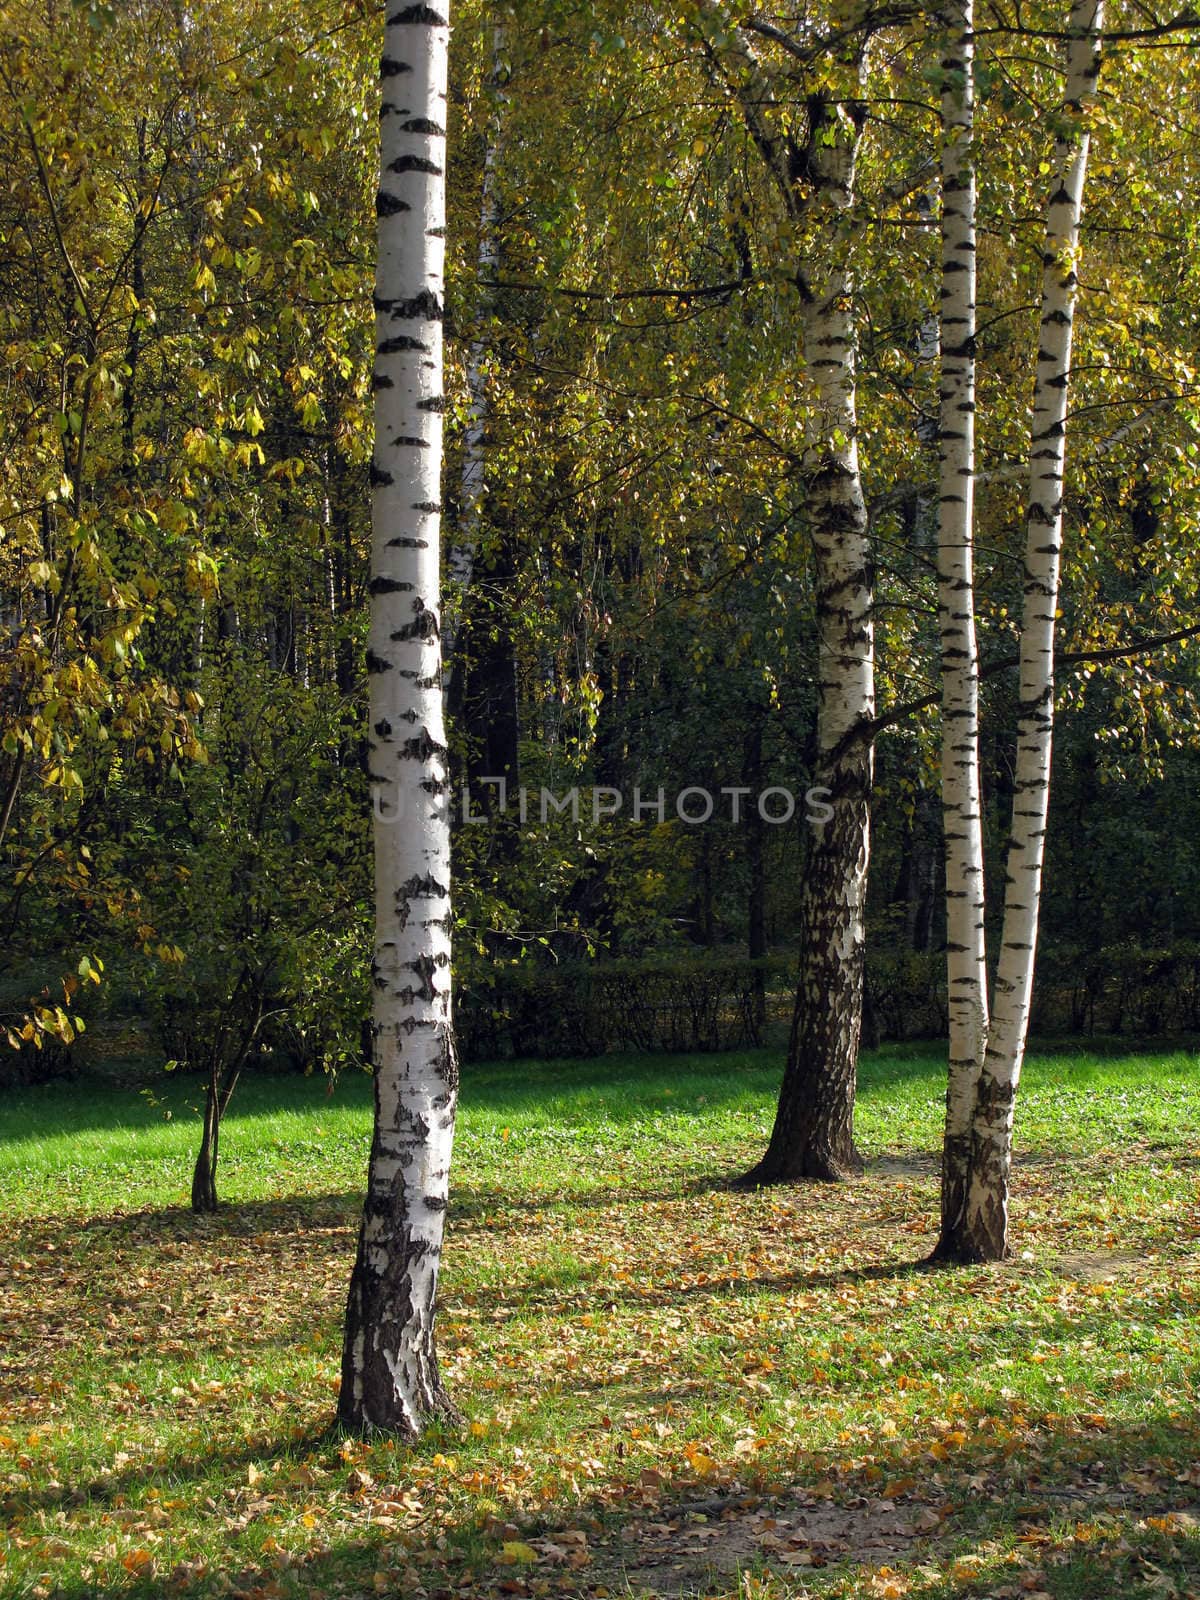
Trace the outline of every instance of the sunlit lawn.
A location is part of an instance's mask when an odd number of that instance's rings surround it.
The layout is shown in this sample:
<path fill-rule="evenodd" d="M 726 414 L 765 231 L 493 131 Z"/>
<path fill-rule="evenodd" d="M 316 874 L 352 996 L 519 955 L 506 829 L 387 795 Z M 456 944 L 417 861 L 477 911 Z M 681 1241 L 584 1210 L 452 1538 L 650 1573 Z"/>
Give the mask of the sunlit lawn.
<path fill-rule="evenodd" d="M 0 1114 L 0 1289 L 4 1295 L 0 1483 L 8 1532 L 0 1561 L 3 1594 L 374 1595 L 627 1594 L 1107 1597 L 1200 1594 L 1200 1074 L 1194 1054 L 1052 1055 L 1031 1062 L 1021 1096 L 1013 1262 L 995 1269 L 911 1271 L 932 1245 L 943 1065 L 934 1049 L 880 1051 L 863 1065 L 858 1125 L 869 1176 L 853 1186 L 736 1193 L 722 1183 L 750 1163 L 767 1132 L 780 1062 L 770 1052 L 467 1068 L 440 1323 L 444 1367 L 468 1423 L 405 1451 L 331 1435 L 339 1333 L 369 1128 L 369 1082 L 266 1077 L 243 1085 L 223 1136 L 220 1215 L 196 1220 L 184 1209 L 197 1130 L 195 1085 L 166 1077 L 153 1097 L 78 1082 L 10 1095 Z"/>

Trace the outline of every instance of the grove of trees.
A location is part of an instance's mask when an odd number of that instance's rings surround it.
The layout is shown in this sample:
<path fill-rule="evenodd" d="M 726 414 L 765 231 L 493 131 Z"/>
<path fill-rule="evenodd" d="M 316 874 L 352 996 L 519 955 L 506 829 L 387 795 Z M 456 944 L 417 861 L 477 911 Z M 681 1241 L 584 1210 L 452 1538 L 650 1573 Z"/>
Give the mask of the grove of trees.
<path fill-rule="evenodd" d="M 192 1204 L 215 1208 L 221 1119 L 242 1072 L 266 1057 L 312 1071 L 374 1065 L 377 1121 L 345 1337 L 341 1420 L 411 1435 L 452 1407 L 438 1375 L 433 1322 L 458 1082 L 455 1036 L 491 1039 L 532 1007 L 547 972 L 580 991 L 601 966 L 674 992 L 735 974 L 755 1038 L 784 994 L 792 1020 L 774 1132 L 745 1184 L 854 1176 L 854 1079 L 861 1040 L 930 1023 L 950 1040 L 939 1259 L 990 1260 L 1006 1254 L 1015 1102 L 1030 1023 L 1062 1028 L 1200 1026 L 1200 753 L 1196 740 L 1200 291 L 1195 233 L 1200 22 L 1128 1 L 1025 6 L 823 0 L 796 10 L 708 1 L 474 4 L 377 10 L 359 0 L 33 1 L 7 7 L 0 34 L 0 300 L 5 366 L 0 463 L 0 997 L 11 1078 L 65 1069 L 129 1028 L 204 1081 L 204 1120 Z"/>

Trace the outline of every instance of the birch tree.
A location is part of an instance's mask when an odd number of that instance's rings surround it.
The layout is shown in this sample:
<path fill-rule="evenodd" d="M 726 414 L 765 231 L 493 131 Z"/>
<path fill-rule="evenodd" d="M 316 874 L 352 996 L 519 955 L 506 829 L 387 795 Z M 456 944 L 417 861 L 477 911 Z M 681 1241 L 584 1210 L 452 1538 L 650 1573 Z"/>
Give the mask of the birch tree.
<path fill-rule="evenodd" d="M 942 63 L 942 226 L 940 336 L 938 576 L 942 683 L 942 782 L 946 875 L 949 1074 L 942 1176 L 943 1230 L 949 1236 L 960 1224 L 965 1203 L 975 1097 L 987 1034 L 988 1010 L 984 915 L 984 864 L 979 749 L 979 661 L 975 620 L 974 543 L 975 439 L 976 223 L 973 0 L 962 0 L 944 13 L 945 47 Z"/>
<path fill-rule="evenodd" d="M 1049 791 L 1054 710 L 1054 648 L 1061 562 L 1067 405 L 1078 276 L 1079 228 L 1088 157 L 1088 108 L 1094 99 L 1100 65 L 1103 0 L 1076 0 L 1069 17 L 1065 96 L 1058 113 L 1045 236 L 1026 515 L 1023 599 L 1019 653 L 1020 689 L 1012 825 L 1008 851 L 1003 922 L 991 1028 L 980 1060 L 971 1058 L 965 1010 L 959 1016 L 954 1045 L 947 1115 L 947 1167 L 957 1186 L 945 1207 L 937 1256 L 957 1260 L 1001 1260 L 1008 1251 L 1008 1207 L 1014 1110 L 1027 1037 L 1037 939 Z M 971 1103 L 970 1142 L 964 1171 L 957 1158 L 964 1142 L 963 1113 Z"/>
<path fill-rule="evenodd" d="M 812 416 L 803 472 L 813 562 L 818 650 L 816 783 L 829 791 L 832 816 L 811 828 L 800 906 L 800 971 L 786 1068 L 769 1148 L 744 1181 L 759 1185 L 805 1178 L 838 1180 L 862 1170 L 853 1139 L 853 1111 L 862 1013 L 873 756 L 870 730 L 875 708 L 872 562 L 859 458 L 853 249 L 856 167 L 867 116 L 863 97 L 870 23 L 838 61 L 827 60 L 825 46 L 764 23 L 761 31 L 789 55 L 789 70 L 804 82 L 805 94 L 788 84 L 796 118 L 775 120 L 776 96 L 749 43 L 751 25 L 730 28 L 706 5 L 709 62 L 739 104 L 746 128 L 781 199 L 796 252 L 795 277 L 803 314 L 803 395 Z"/>
<path fill-rule="evenodd" d="M 433 1326 L 458 1084 L 450 994 L 450 844 L 447 754 L 442 711 L 439 562 L 443 392 L 442 336 L 445 240 L 445 141 L 449 20 L 443 7 L 407 6 L 387 17 L 381 68 L 381 177 L 377 202 L 378 236 L 370 645 L 370 779 L 376 795 L 373 1043 L 376 1111 L 366 1198 L 347 1305 L 339 1414 L 342 1424 L 416 1437 L 432 1416 L 453 1412 L 439 1374 Z"/>
<path fill-rule="evenodd" d="M 810 95 L 806 171 L 816 209 L 828 266 L 818 275 L 800 271 L 806 382 L 814 413 L 815 437 L 806 466 L 806 495 L 813 552 L 818 643 L 817 762 L 814 782 L 829 791 L 832 817 L 812 826 L 800 907 L 800 971 L 785 1074 L 769 1147 L 746 1181 L 762 1184 L 803 1178 L 840 1179 L 862 1170 L 853 1139 L 853 1110 L 862 1014 L 873 748 L 863 732 L 875 715 L 873 597 L 867 511 L 859 468 L 854 310 L 849 221 L 865 108 L 857 101 Z"/>

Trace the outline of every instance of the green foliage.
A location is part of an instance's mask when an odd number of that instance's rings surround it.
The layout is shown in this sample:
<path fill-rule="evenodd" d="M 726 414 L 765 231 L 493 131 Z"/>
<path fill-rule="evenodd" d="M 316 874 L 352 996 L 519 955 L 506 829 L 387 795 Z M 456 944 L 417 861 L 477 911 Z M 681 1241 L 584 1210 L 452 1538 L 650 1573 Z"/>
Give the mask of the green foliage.
<path fill-rule="evenodd" d="M 249 953 L 228 860 L 254 859 L 255 913 L 274 931 L 289 905 L 328 907 L 343 841 L 360 862 L 365 834 L 356 772 L 367 561 L 376 14 L 370 7 L 255 0 L 232 20 L 224 0 L 138 2 L 13 13 L 0 44 L 0 338 L 9 384 L 0 425 L 0 1022 L 27 1054 L 102 1014 L 188 1006 L 187 1037 L 206 1038 Z M 450 170 L 447 537 L 461 534 L 461 455 L 473 353 L 487 376 L 486 466 L 475 592 L 467 598 L 462 677 L 510 669 L 518 778 L 530 786 L 740 784 L 748 767 L 799 791 L 811 766 L 816 657 L 803 478 L 819 422 L 802 406 L 798 269 L 816 240 L 787 219 L 715 67 L 740 37 L 728 7 L 687 3 L 656 19 L 617 0 L 483 7 L 465 2 L 456 15 Z M 1102 650 L 1187 624 L 1197 605 L 1196 227 L 1182 202 L 1200 177 L 1188 128 L 1162 111 L 1195 98 L 1195 52 L 1121 47 L 1097 120 L 1073 387 L 1063 649 Z M 456 845 L 457 971 L 468 995 L 583 955 L 681 957 L 716 944 L 790 949 L 805 855 L 802 830 L 565 823 L 515 830 L 460 829 Z M 937 68 L 925 23 L 894 22 L 880 37 L 868 77 L 860 214 L 839 244 L 856 268 L 861 460 L 873 517 L 881 709 L 928 694 L 937 673 L 931 538 L 935 369 L 927 344 L 935 244 L 926 182 Z M 1196 647 L 1062 670 L 1046 911 L 1053 944 L 1195 938 Z M 1054 49 L 998 26 L 980 37 L 980 627 L 987 662 L 1010 655 L 1019 578 L 1015 508 L 1035 338 L 1033 314 Z M 882 1029 L 934 1026 L 939 1006 L 923 967 L 942 930 L 918 905 L 938 727 L 932 711 L 880 739 L 872 919 Z M 364 890 L 314 930 L 303 912 L 250 966 L 272 974 L 262 1038 L 306 1062 L 357 1057 Z M 252 824 L 253 792 L 220 730 L 238 697 L 312 734 L 296 782 L 342 810 L 285 846 Z M 845 87 L 841 45 L 800 62 L 757 33 L 752 44 L 781 137 L 800 126 L 800 94 Z M 491 711 L 468 694 L 453 710 L 456 776 L 483 770 Z M 988 731 L 989 873 L 1001 874 L 1008 744 Z M 480 283 L 481 183 L 488 143 L 495 156 L 497 283 Z M 986 680 L 985 729 L 1009 725 L 1015 684 L 1003 673 Z M 813 41 L 857 21 L 817 7 Z M 503 94 L 491 85 L 496 20 L 504 24 Z M 1027 25 L 1053 29 L 1057 13 L 1040 5 Z"/>
<path fill-rule="evenodd" d="M 254 659 L 231 647 L 214 664 L 206 680 L 206 708 L 200 732 L 207 760 L 151 803 L 141 795 L 127 821 L 130 847 L 141 840 L 148 925 L 140 972 L 129 975 L 167 1056 L 192 1069 L 223 1067 L 275 1045 L 306 1068 L 335 1072 L 349 1061 L 361 1061 L 363 1022 L 368 1010 L 366 907 L 369 893 L 365 787 L 342 704 L 330 690 L 304 692 L 284 674 L 264 677 Z"/>

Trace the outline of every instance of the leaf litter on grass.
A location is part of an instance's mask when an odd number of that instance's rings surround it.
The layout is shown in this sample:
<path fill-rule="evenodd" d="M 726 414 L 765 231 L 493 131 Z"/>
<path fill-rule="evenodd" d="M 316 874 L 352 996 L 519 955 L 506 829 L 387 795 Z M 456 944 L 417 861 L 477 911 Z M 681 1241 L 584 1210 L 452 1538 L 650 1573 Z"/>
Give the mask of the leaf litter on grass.
<path fill-rule="evenodd" d="M 157 1594 L 279 1596 L 707 1594 L 931 1596 L 1189 1594 L 1195 1569 L 1200 1450 L 1195 1431 L 1199 1208 L 1194 1168 L 1134 1145 L 1101 1166 L 1092 1151 L 1021 1163 L 1016 1206 L 1017 1259 L 1001 1268 L 930 1274 L 912 1270 L 931 1245 L 937 1191 L 929 1152 L 892 1153 L 855 1186 L 737 1194 L 713 1185 L 713 1172 L 735 1172 L 753 1150 L 754 1128 L 696 1150 L 645 1151 L 612 1186 L 613 1150 L 577 1138 L 577 1175 L 567 1190 L 514 1150 L 508 1192 L 475 1190 L 465 1164 L 449 1243 L 441 1331 L 444 1367 L 470 1424 L 407 1451 L 328 1436 L 337 1382 L 339 1325 L 357 1218 L 353 1198 L 335 1193 L 257 1200 L 204 1219 L 174 1209 L 0 1224 L 4 1349 L 0 1492 L 10 1540 L 0 1585 L 22 1595 Z"/>

